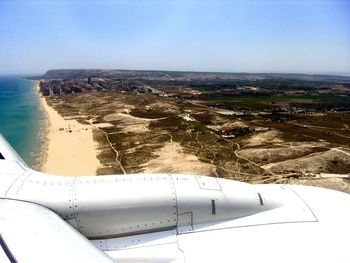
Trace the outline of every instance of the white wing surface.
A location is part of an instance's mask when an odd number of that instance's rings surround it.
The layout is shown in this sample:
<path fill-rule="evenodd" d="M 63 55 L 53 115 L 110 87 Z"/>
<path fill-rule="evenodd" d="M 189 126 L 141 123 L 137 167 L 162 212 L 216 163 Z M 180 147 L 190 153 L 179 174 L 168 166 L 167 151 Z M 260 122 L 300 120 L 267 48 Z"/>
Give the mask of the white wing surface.
<path fill-rule="evenodd" d="M 96 262 L 115 262 L 103 252 L 97 248 L 83 236 L 53 212 L 42 206 L 26 202 L 0 199 L 0 242 L 1 246 L 0 251 L 0 262 Z"/>
<path fill-rule="evenodd" d="M 36 172 L 28 168 L 7 142 L 0 135 L 0 262 L 114 262 L 150 262 L 154 263 L 255 262 L 277 263 L 284 262 L 350 263 L 349 245 L 350 229 L 350 195 L 330 190 L 311 187 L 283 185 L 255 185 L 203 176 L 156 174 L 122 175 L 91 177 L 62 177 Z"/>

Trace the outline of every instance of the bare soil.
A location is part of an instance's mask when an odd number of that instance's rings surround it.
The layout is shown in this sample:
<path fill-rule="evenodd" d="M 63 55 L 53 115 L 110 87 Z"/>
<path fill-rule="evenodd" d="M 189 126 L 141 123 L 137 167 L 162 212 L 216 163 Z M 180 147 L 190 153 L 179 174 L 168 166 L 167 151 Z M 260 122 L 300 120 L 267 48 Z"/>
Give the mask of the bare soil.
<path fill-rule="evenodd" d="M 343 117 L 332 115 L 331 121 L 320 117 L 310 118 L 298 121 L 273 122 L 258 118 L 252 119 L 230 115 L 224 115 L 211 108 L 179 99 L 163 97 L 151 94 L 123 93 L 116 91 L 107 91 L 47 97 L 47 101 L 64 117 L 74 119 L 85 124 L 90 124 L 93 130 L 94 138 L 99 144 L 99 153 L 98 158 L 103 167 L 98 170 L 99 175 L 126 173 L 154 172 L 165 173 L 184 173 L 213 176 L 257 183 L 298 183 L 323 186 L 343 191 L 349 191 L 349 180 L 335 176 L 331 178 L 319 178 L 320 173 L 337 174 L 342 176 L 350 174 L 350 143 L 349 126 L 344 126 Z"/>

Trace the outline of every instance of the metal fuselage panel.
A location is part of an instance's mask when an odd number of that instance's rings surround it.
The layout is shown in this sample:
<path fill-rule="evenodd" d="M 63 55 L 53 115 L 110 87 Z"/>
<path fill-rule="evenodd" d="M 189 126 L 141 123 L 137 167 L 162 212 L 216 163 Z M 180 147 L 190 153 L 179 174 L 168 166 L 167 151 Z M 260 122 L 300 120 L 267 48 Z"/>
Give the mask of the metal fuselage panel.
<path fill-rule="evenodd" d="M 19 164 L 14 161 L 10 161 L 0 160 L 0 176 L 1 180 L 0 187 L 0 198 L 4 198 L 11 187 L 19 178 L 25 178 L 27 173 L 29 173 L 23 166 Z"/>

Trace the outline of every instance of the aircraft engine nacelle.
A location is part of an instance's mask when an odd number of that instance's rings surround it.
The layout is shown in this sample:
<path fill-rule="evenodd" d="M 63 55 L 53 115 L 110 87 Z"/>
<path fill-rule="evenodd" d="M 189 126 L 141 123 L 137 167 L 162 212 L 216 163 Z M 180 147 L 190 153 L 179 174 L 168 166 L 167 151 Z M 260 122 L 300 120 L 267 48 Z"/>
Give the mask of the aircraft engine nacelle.
<path fill-rule="evenodd" d="M 254 186 L 248 184 L 202 176 L 176 175 L 145 175 L 132 175 L 100 178 L 94 182 L 87 178 L 77 178 L 74 189 L 74 209 L 75 227 L 89 238 L 105 238 L 173 229 L 177 228 L 178 232 L 192 231 L 192 226 L 196 224 L 210 223 L 247 216 L 279 206 L 275 203 L 264 203 L 261 195 L 254 191 Z"/>
<path fill-rule="evenodd" d="M 95 239 L 101 239 L 173 229 L 180 233 L 192 231 L 195 225 L 215 223 L 227 220 L 245 217 L 278 207 L 283 204 L 275 198 L 267 198 L 266 194 L 257 193 L 253 185 L 234 181 L 203 176 L 156 174 L 136 174 L 112 176 L 104 176 L 92 177 L 88 176 L 78 177 L 70 177 L 50 176 L 35 172 L 29 172 L 18 177 L 7 193 L 8 199 L 24 200 L 45 206 L 53 210 L 88 238 Z"/>

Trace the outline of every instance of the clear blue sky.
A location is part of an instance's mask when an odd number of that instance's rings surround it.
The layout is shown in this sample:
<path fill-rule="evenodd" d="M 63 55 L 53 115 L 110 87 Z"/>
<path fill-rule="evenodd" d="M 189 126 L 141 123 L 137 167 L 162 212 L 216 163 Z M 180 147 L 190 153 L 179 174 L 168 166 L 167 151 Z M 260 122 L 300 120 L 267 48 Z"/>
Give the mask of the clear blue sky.
<path fill-rule="evenodd" d="M 165 0 L 151 1 L 143 0 L 105 1 L 101 0 L 91 1 L 32 1 L 0 0 L 0 74 L 17 73 L 42 73 L 49 69 L 60 68 L 108 68 L 213 71 L 240 72 L 305 72 L 309 73 L 330 72 L 350 73 L 350 0 L 291 1 L 285 0 L 266 1 L 262 0 L 248 1 L 192 0 L 188 1 L 176 0 Z"/>

